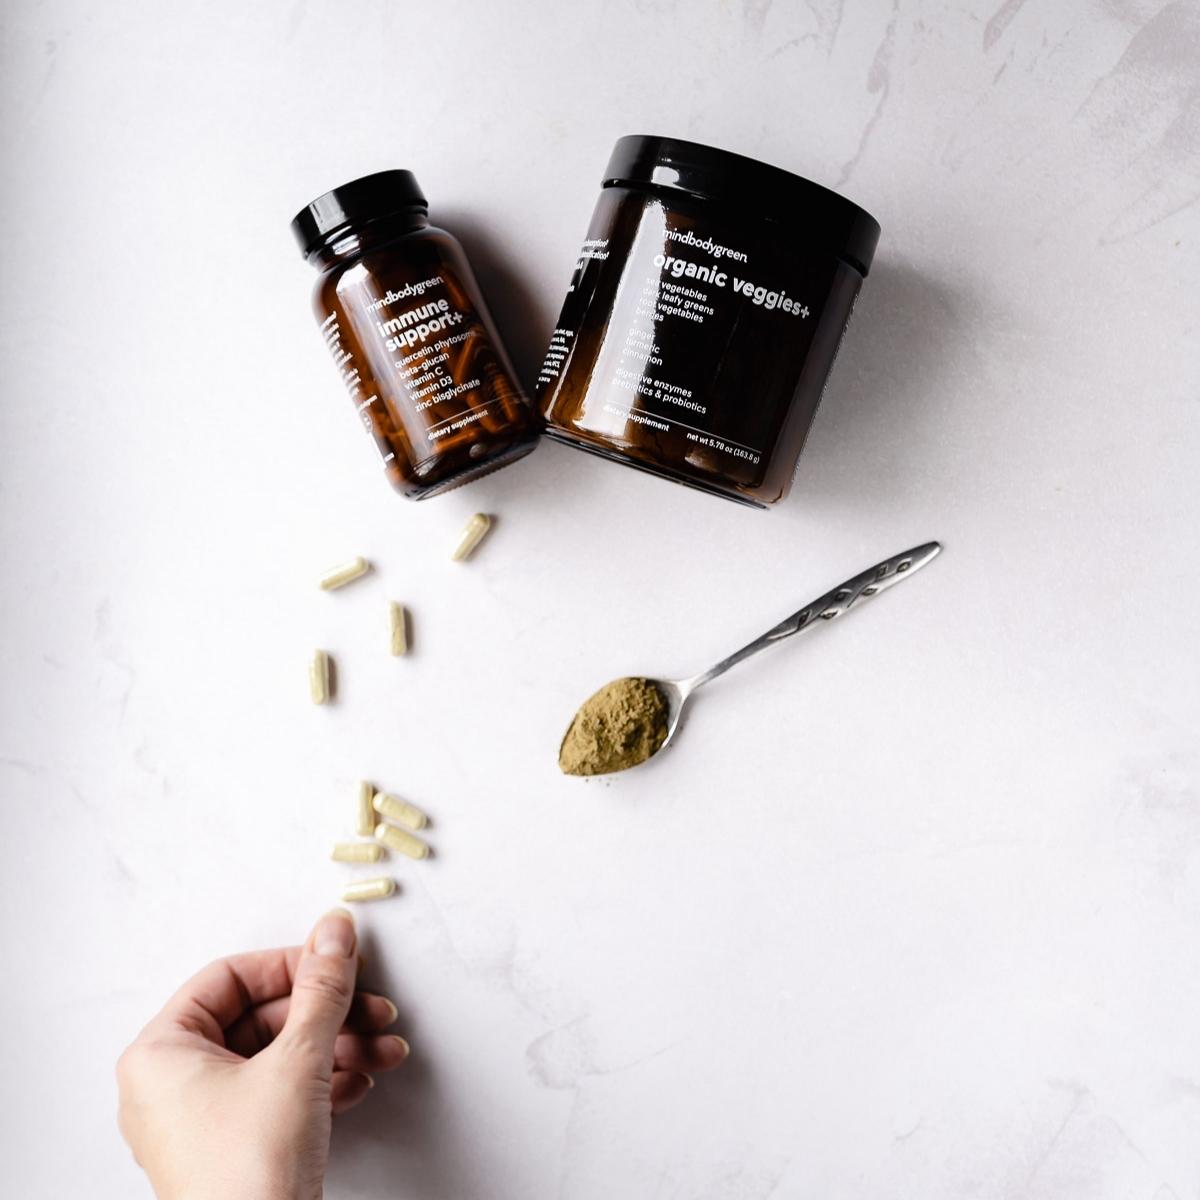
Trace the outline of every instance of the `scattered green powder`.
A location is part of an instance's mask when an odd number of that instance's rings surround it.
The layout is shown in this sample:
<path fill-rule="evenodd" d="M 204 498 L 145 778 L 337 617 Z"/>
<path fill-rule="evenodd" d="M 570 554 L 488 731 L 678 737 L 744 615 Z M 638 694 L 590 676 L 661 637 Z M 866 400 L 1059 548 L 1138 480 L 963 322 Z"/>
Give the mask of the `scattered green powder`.
<path fill-rule="evenodd" d="M 597 775 L 620 771 L 644 762 L 661 748 L 668 732 L 668 707 L 666 698 L 655 684 L 643 678 L 626 677 L 605 685 L 581 706 L 567 731 L 560 748 L 559 765 L 564 773 L 572 775 Z"/>

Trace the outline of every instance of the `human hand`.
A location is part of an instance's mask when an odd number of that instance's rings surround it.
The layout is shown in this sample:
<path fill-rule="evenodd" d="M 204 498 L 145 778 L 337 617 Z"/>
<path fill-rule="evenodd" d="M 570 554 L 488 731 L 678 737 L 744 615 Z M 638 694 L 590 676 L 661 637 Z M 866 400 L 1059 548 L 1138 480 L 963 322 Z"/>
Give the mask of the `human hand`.
<path fill-rule="evenodd" d="M 402 1038 L 380 1032 L 397 1018 L 396 1006 L 383 997 L 355 991 L 357 939 L 351 913 L 336 908 L 319 921 L 304 946 L 243 954 L 212 963 L 182 987 L 125 1051 L 117 1065 L 120 1129 L 160 1200 L 310 1200 L 321 1197 L 328 1156 L 332 1115 L 358 1104 L 374 1084 L 368 1072 L 398 1068 L 410 1051 Z"/>

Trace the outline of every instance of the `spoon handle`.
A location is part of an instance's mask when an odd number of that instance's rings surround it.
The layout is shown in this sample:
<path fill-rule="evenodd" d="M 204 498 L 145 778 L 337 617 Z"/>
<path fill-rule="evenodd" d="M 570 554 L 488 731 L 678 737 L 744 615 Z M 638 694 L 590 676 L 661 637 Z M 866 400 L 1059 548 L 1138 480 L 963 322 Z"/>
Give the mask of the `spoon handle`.
<path fill-rule="evenodd" d="M 686 690 L 690 692 L 717 677 L 745 659 L 773 644 L 813 627 L 823 620 L 832 620 L 849 610 L 857 601 L 880 594 L 931 561 L 942 549 L 938 542 L 929 542 L 883 561 L 841 584 L 783 620 L 758 638 L 687 682 Z"/>

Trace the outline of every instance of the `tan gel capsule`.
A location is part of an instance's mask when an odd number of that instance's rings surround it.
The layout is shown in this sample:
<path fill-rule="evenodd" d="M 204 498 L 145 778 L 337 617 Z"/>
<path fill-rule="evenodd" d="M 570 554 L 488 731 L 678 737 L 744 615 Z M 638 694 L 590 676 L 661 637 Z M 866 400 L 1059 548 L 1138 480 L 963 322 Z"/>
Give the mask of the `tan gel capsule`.
<path fill-rule="evenodd" d="M 420 830 L 428 824 L 428 816 L 416 807 L 394 796 L 384 793 L 377 793 L 373 799 L 373 808 L 382 816 L 412 830 Z"/>
<path fill-rule="evenodd" d="M 319 583 L 321 590 L 333 590 L 341 587 L 359 578 L 368 572 L 371 564 L 364 558 L 360 556 L 331 569 L 321 576 Z"/>
<path fill-rule="evenodd" d="M 310 696 L 314 704 L 321 705 L 328 703 L 331 694 L 330 689 L 330 666 L 329 657 L 322 649 L 313 652 L 309 667 Z"/>
<path fill-rule="evenodd" d="M 347 902 L 359 902 L 390 897 L 396 890 L 395 881 L 389 877 L 379 877 L 358 881 L 347 885 L 342 892 L 342 901 Z"/>
<path fill-rule="evenodd" d="M 374 837 L 380 842 L 392 849 L 411 858 L 420 859 L 428 857 L 430 851 L 428 845 L 403 829 L 383 823 L 376 826 Z"/>
<path fill-rule="evenodd" d="M 385 856 L 386 852 L 383 846 L 376 842 L 341 842 L 334 845 L 331 854 L 331 860 L 340 862 L 373 863 L 381 861 Z"/>
<path fill-rule="evenodd" d="M 389 610 L 390 653 L 394 656 L 403 656 L 408 652 L 407 615 L 404 606 L 391 601 Z"/>
<path fill-rule="evenodd" d="M 476 513 L 469 519 L 464 527 L 457 545 L 452 555 L 452 561 L 463 561 L 469 558 L 487 533 L 491 525 L 491 518 L 485 513 Z"/>
<path fill-rule="evenodd" d="M 356 802 L 355 833 L 361 837 L 372 837 L 376 821 L 372 802 L 375 792 L 374 785 L 367 781 L 361 781 L 358 786 Z"/>

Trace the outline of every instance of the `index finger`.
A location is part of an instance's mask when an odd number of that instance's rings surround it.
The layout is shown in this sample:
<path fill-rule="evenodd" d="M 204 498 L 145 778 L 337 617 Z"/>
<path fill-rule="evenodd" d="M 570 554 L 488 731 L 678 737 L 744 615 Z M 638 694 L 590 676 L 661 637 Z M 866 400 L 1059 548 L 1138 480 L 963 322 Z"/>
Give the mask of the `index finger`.
<path fill-rule="evenodd" d="M 240 954 L 212 962 L 186 982 L 168 1001 L 151 1026 L 164 1022 L 174 1028 L 197 1033 L 218 1044 L 224 1044 L 223 1031 L 250 1007 L 291 994 L 295 969 L 301 953 L 301 947 L 295 946 Z"/>

